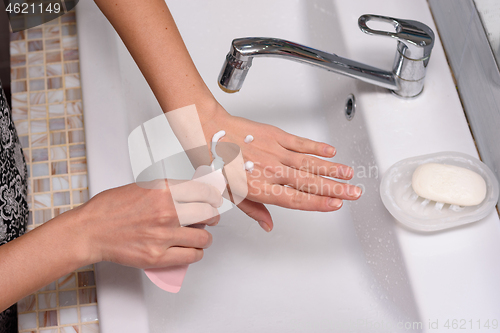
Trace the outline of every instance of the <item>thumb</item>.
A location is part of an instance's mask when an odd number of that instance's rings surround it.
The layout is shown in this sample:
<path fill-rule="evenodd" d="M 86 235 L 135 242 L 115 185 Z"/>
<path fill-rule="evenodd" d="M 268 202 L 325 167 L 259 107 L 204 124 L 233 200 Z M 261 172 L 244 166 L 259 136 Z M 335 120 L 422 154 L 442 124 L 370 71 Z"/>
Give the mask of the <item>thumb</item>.
<path fill-rule="evenodd" d="M 258 222 L 261 227 L 267 232 L 270 232 L 273 228 L 273 221 L 270 213 L 264 204 L 256 202 L 246 199 L 242 200 L 237 206 L 245 213 L 250 217 Z"/>

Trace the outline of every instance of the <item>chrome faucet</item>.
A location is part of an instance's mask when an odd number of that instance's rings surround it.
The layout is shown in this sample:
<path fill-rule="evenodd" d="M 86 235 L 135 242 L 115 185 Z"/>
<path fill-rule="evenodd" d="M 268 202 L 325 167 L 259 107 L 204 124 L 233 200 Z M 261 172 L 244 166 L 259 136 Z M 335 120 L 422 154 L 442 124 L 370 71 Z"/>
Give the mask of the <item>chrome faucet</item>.
<path fill-rule="evenodd" d="M 218 79 L 219 85 L 222 90 L 229 93 L 240 91 L 254 57 L 280 57 L 317 66 L 326 70 L 349 76 L 390 90 L 398 96 L 409 98 L 419 95 L 422 91 L 427 67 L 434 42 L 434 34 L 431 28 L 421 22 L 409 20 L 405 20 L 375 15 L 362 15 L 358 21 L 359 28 L 364 32 L 371 35 L 387 36 L 397 40 L 397 50 L 392 71 L 383 70 L 305 46 L 281 39 L 252 37 L 234 39 Z M 376 30 L 371 29 L 366 24 L 370 21 L 379 21 L 393 24 L 395 32 Z"/>

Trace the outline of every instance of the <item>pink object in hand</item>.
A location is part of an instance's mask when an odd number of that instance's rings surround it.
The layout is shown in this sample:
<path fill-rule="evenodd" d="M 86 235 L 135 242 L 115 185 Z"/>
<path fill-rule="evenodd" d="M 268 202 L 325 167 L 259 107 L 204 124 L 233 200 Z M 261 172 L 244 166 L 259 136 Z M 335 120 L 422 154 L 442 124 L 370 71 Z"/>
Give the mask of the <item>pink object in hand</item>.
<path fill-rule="evenodd" d="M 180 291 L 181 287 L 189 265 L 182 265 L 176 266 L 162 268 L 146 269 L 144 270 L 149 279 L 160 288 L 171 293 L 176 293 Z M 226 182 L 221 169 L 214 171 L 213 172 L 210 166 L 201 166 L 196 169 L 192 180 L 193 180 L 209 184 L 217 188 L 221 194 L 224 192 L 226 186 Z M 198 227 L 204 228 L 205 224 Z"/>

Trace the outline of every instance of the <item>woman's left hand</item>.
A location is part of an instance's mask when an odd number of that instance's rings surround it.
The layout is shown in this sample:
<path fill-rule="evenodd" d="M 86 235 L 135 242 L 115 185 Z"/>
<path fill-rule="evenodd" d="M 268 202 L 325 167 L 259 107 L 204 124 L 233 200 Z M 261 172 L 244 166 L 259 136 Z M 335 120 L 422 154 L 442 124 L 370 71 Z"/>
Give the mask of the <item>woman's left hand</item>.
<path fill-rule="evenodd" d="M 345 165 L 327 161 L 318 157 L 332 158 L 336 152 L 335 148 L 325 143 L 317 142 L 290 134 L 276 127 L 251 121 L 243 118 L 232 116 L 219 105 L 217 110 L 211 114 L 210 118 L 200 118 L 207 143 L 211 141 L 211 135 L 223 129 L 227 134 L 219 141 L 235 143 L 240 147 L 244 161 L 250 161 L 254 163 L 254 170 L 250 172 L 246 171 L 248 191 L 248 196 L 237 206 L 249 216 L 258 221 L 262 228 L 269 232 L 273 227 L 273 222 L 269 212 L 263 204 L 272 204 L 287 208 L 310 211 L 322 211 L 326 212 L 338 210 L 342 205 L 344 200 L 357 200 L 361 194 L 361 188 L 331 179 L 350 180 L 353 175 L 353 169 Z M 255 139 L 250 143 L 245 143 L 244 139 L 250 133 Z"/>

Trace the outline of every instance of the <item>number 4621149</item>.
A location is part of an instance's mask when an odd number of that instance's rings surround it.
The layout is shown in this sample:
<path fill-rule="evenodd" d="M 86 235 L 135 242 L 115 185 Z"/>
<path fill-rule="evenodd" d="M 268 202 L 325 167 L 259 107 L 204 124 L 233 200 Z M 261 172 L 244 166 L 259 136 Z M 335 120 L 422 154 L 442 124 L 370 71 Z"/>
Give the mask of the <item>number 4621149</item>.
<path fill-rule="evenodd" d="M 9 3 L 6 8 L 6 12 L 18 14 L 31 14 L 54 13 L 58 14 L 61 10 L 61 6 L 60 3 L 37 4 L 19 3 Z"/>

